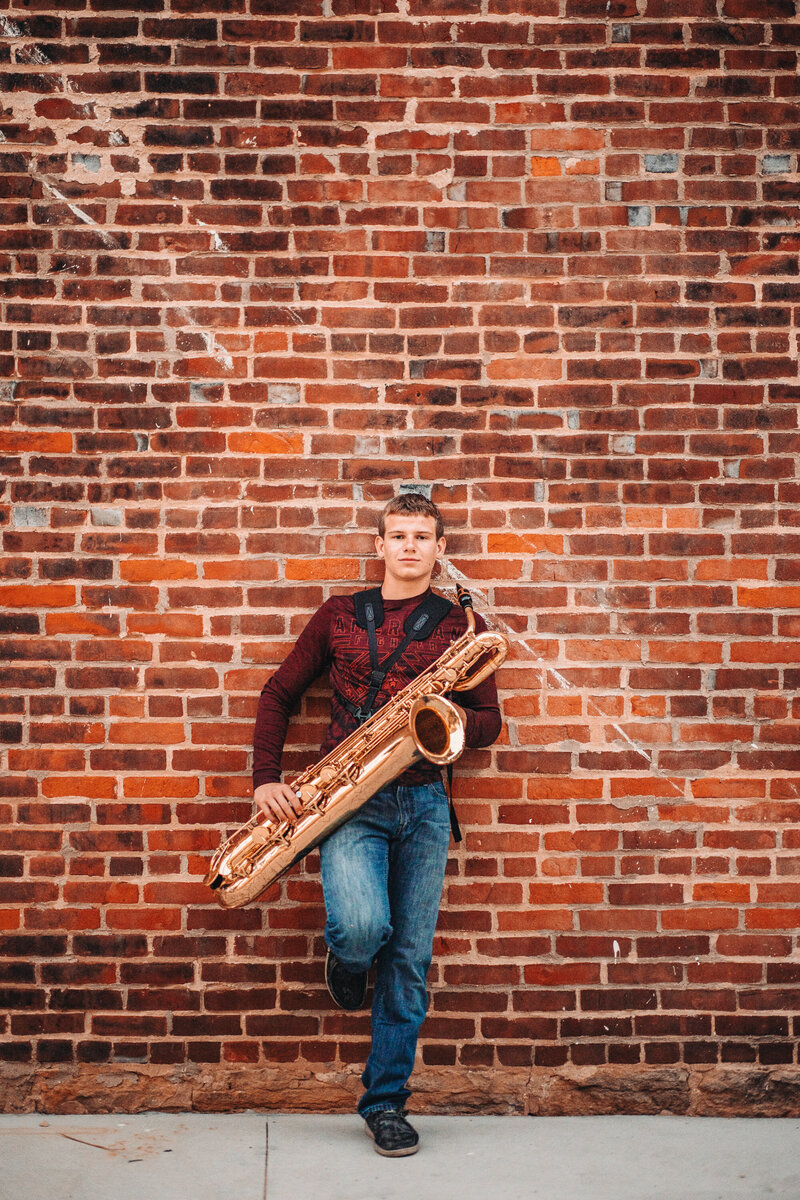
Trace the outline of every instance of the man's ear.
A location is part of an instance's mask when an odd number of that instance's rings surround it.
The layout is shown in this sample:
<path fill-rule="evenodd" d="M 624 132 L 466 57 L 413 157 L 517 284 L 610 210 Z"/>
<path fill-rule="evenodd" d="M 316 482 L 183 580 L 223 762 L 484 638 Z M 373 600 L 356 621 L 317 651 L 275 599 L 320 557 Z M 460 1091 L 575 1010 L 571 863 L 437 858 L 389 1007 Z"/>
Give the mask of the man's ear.
<path fill-rule="evenodd" d="M 446 539 L 443 537 L 437 541 L 437 558 L 443 556 L 445 552 L 446 548 Z"/>
<path fill-rule="evenodd" d="M 384 539 L 380 535 L 376 535 L 375 540 L 375 550 L 377 555 L 381 558 L 383 558 Z"/>

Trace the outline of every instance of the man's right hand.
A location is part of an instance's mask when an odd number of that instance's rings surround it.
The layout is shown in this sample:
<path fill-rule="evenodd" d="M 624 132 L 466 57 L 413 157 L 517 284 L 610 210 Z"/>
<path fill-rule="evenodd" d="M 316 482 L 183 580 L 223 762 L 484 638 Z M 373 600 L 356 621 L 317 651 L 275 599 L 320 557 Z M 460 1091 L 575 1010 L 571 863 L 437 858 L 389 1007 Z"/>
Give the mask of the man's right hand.
<path fill-rule="evenodd" d="M 262 784 L 254 790 L 254 800 L 260 812 L 266 816 L 279 821 L 286 820 L 292 820 L 302 813 L 302 804 L 298 795 L 289 785 L 279 782 Z"/>

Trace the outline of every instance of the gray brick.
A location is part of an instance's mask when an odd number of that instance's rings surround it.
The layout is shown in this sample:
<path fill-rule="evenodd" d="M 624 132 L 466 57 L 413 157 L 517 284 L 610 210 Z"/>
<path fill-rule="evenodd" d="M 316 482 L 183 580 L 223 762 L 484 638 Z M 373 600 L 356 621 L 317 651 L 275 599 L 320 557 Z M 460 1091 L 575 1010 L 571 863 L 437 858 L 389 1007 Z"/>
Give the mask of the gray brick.
<path fill-rule="evenodd" d="M 271 403 L 284 404 L 296 404 L 300 402 L 301 395 L 300 386 L 295 384 L 274 383 L 268 385 L 268 398 Z"/>
<path fill-rule="evenodd" d="M 419 493 L 423 495 L 429 500 L 431 499 L 432 484 L 413 481 L 411 482 L 404 482 L 399 485 L 398 494 Z"/>
<path fill-rule="evenodd" d="M 652 155 L 645 155 L 644 161 L 646 171 L 652 173 L 672 173 L 678 170 L 678 154 L 671 152 L 664 152 L 664 153 Z"/>
<path fill-rule="evenodd" d="M 99 172 L 101 165 L 101 160 L 99 156 L 92 154 L 74 153 L 72 156 L 72 162 L 74 166 L 80 167 L 90 172 L 95 173 Z"/>
<path fill-rule="evenodd" d="M 17 527 L 42 527 L 48 525 L 48 509 L 41 507 L 26 505 L 16 505 L 13 510 L 14 524 Z"/>
<path fill-rule="evenodd" d="M 628 220 L 628 225 L 632 227 L 643 227 L 650 226 L 651 222 L 651 211 L 649 206 L 637 205 L 635 206 L 628 206 L 627 212 Z"/>
<path fill-rule="evenodd" d="M 779 174 L 788 173 L 791 169 L 791 160 L 790 155 L 776 154 L 772 155 L 765 155 L 762 162 L 762 169 L 764 174 Z"/>
<path fill-rule="evenodd" d="M 123 514 L 121 509 L 93 507 L 90 511 L 92 523 L 96 526 L 121 526 L 123 521 Z"/>

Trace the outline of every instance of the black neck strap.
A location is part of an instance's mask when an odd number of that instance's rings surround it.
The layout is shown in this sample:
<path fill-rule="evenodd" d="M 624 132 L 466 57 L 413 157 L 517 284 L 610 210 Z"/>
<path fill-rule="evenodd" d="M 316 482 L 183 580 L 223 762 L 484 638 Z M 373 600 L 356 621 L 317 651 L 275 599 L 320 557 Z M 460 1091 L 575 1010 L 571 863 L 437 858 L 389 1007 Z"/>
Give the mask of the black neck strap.
<path fill-rule="evenodd" d="M 375 701 L 386 677 L 412 641 L 425 640 L 451 610 L 452 603 L 430 591 L 422 601 L 407 617 L 404 623 L 404 637 L 392 653 L 381 662 L 378 658 L 377 631 L 384 619 L 384 609 L 380 587 L 355 594 L 354 601 L 356 623 L 367 632 L 370 656 L 371 674 L 368 692 L 358 709 L 349 704 L 345 705 L 361 724 L 371 715 Z"/>

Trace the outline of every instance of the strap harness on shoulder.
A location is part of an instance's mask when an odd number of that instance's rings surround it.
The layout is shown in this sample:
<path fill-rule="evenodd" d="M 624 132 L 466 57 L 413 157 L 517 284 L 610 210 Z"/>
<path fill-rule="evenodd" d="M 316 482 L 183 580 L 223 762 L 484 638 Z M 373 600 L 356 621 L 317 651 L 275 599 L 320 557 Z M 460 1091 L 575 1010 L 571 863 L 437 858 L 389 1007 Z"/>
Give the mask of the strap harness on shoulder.
<path fill-rule="evenodd" d="M 381 662 L 378 657 L 377 630 L 383 623 L 384 615 L 381 588 L 377 587 L 354 594 L 355 621 L 359 627 L 366 630 L 368 639 L 371 671 L 369 687 L 366 695 L 358 707 L 337 692 L 339 702 L 361 725 L 372 715 L 377 697 L 389 672 L 411 643 L 426 639 L 453 608 L 452 604 L 444 598 L 431 591 L 404 621 L 404 636 L 396 648 Z M 455 842 L 462 840 L 452 801 L 452 765 L 447 768 L 449 785 L 448 793 L 451 827 Z"/>
<path fill-rule="evenodd" d="M 376 699 L 390 670 L 400 658 L 412 641 L 425 640 L 453 607 L 450 602 L 432 592 L 409 614 L 404 623 L 404 637 L 398 645 L 383 661 L 379 661 L 376 630 L 384 623 L 384 611 L 380 587 L 354 594 L 355 622 L 368 633 L 371 673 L 368 692 L 358 708 L 340 695 L 343 705 L 360 724 L 372 715 Z"/>

